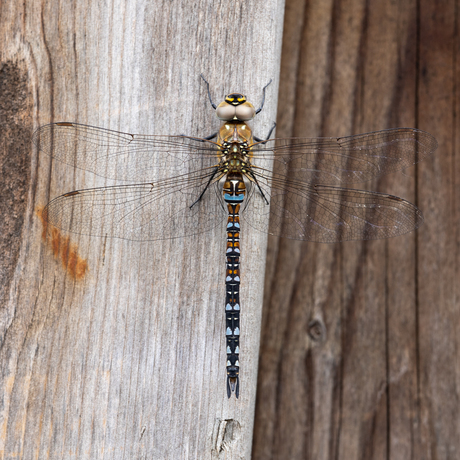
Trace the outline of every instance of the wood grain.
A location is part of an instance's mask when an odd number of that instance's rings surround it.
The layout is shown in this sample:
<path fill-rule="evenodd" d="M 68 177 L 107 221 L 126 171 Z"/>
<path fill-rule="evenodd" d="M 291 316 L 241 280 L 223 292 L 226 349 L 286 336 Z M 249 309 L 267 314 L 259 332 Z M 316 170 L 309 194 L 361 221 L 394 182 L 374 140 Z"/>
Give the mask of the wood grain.
<path fill-rule="evenodd" d="M 390 240 L 321 245 L 269 238 L 253 458 L 257 460 L 282 459 L 452 459 L 458 457 L 460 425 L 458 398 L 459 385 L 459 199 L 458 123 L 459 43 L 458 2 L 397 2 L 349 0 L 331 1 L 291 1 L 286 2 L 277 136 L 339 136 L 399 126 L 415 127 L 431 132 L 440 143 L 435 155 L 415 167 L 361 187 L 388 192 L 415 202 L 425 214 L 425 224 L 416 232 Z"/>
<path fill-rule="evenodd" d="M 104 179 L 57 162 L 31 147 L 32 127 L 58 121 L 73 121 L 133 133 L 209 135 L 219 126 L 199 73 L 207 75 L 215 101 L 232 91 L 241 91 L 257 104 L 264 84 L 274 79 L 267 93 L 267 105 L 253 126 L 257 133 L 267 133 L 275 118 L 283 11 L 282 1 L 190 2 L 175 1 L 77 2 L 6 1 L 2 2 L 0 29 L 1 63 L 18 72 L 18 87 L 26 99 L 21 107 L 31 119 L 24 121 L 28 137 L 18 129 L 16 142 L 31 171 L 25 180 L 27 207 L 15 208 L 21 219 L 13 235 L 2 235 L 4 246 L 14 248 L 2 276 L 8 277 L 7 295 L 2 300 L 1 331 L 1 374 L 0 458 L 38 459 L 186 459 L 249 458 L 251 450 L 263 284 L 266 237 L 247 229 L 242 236 L 242 338 L 240 400 L 226 398 L 224 311 L 225 234 L 215 230 L 195 238 L 166 240 L 152 244 L 70 235 L 44 236 L 40 211 L 49 199 L 71 190 L 112 184 Z M 68 263 L 85 264 L 85 270 L 80 272 Z M 11 91 L 1 97 L 12 98 Z"/>

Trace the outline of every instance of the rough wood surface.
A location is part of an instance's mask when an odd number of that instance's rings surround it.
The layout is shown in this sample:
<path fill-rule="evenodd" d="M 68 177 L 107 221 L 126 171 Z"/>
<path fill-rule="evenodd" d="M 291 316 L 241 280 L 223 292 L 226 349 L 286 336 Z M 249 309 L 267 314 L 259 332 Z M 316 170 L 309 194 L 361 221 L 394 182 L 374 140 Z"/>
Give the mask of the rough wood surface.
<path fill-rule="evenodd" d="M 353 242 L 327 246 L 270 238 L 253 452 L 253 460 L 342 459 L 459 459 L 460 445 L 460 415 L 458 397 L 460 391 L 459 228 L 460 211 L 458 142 L 459 136 L 459 1 L 363 1 L 359 0 L 321 1 L 288 0 L 286 5 L 277 136 L 338 136 L 400 126 L 415 127 L 431 132 L 439 142 L 438 152 L 415 167 L 362 187 L 396 194 L 416 203 L 424 213 L 425 223 L 417 232 L 387 241 Z"/>
<path fill-rule="evenodd" d="M 267 93 L 266 108 L 254 123 L 255 132 L 266 133 L 275 119 L 283 12 L 283 1 L 204 1 L 48 2 L 4 0 L 0 8 L 0 100 L 2 162 L 2 200 L 10 200 L 2 208 L 2 287 L 0 328 L 1 358 L 0 458 L 49 459 L 249 459 L 251 450 L 266 241 L 266 237 L 245 228 L 242 237 L 242 336 L 240 400 L 226 399 L 224 315 L 225 234 L 215 230 L 197 237 L 144 244 L 60 234 L 55 228 L 45 233 L 39 212 L 49 199 L 71 190 L 103 185 L 110 182 L 55 161 L 33 149 L 30 140 L 34 127 L 54 121 L 75 121 L 132 133 L 209 135 L 219 126 L 199 74 L 207 75 L 215 101 L 238 89 L 258 104 L 262 86 L 273 78 Z"/>

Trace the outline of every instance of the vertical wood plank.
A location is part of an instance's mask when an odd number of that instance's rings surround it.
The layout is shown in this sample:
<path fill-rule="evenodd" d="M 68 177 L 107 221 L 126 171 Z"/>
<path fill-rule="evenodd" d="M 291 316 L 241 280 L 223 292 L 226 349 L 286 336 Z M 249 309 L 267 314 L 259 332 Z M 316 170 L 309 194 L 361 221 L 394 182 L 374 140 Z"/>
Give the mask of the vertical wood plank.
<path fill-rule="evenodd" d="M 283 1 L 190 2 L 176 1 L 50 2 L 6 1 L 1 4 L 0 41 L 2 66 L 18 67 L 26 101 L 14 119 L 17 126 L 23 121 L 28 135 L 13 141 L 23 147 L 23 155 L 32 170 L 27 185 L 27 207 L 15 208 L 24 221 L 14 235 L 2 235 L 4 246 L 19 246 L 2 276 L 8 277 L 8 291 L 2 300 L 1 339 L 1 415 L 0 458 L 122 459 L 250 458 L 256 384 L 266 237 L 244 228 L 242 232 L 242 326 L 240 399 L 227 399 L 225 357 L 225 227 L 192 238 L 145 243 L 70 235 L 62 235 L 58 248 L 57 232 L 47 237 L 38 213 L 50 198 L 72 190 L 108 185 L 112 182 L 53 160 L 30 146 L 32 127 L 58 121 L 74 121 L 132 133 L 210 135 L 219 125 L 199 73 L 206 75 L 216 102 L 232 91 L 241 91 L 259 105 L 262 88 L 272 77 L 265 108 L 253 125 L 256 133 L 267 133 L 275 118 L 283 11 Z M 163 161 L 161 151 L 155 152 L 152 161 Z"/>
<path fill-rule="evenodd" d="M 419 123 L 424 126 L 432 126 L 440 144 L 440 154 L 419 167 L 420 183 L 429 185 L 418 189 L 420 203 L 431 216 L 419 235 L 418 270 L 418 292 L 419 300 L 418 323 L 418 386 L 420 410 L 420 458 L 453 458 L 458 455 L 458 443 L 460 428 L 458 404 L 452 402 L 457 399 L 460 384 L 459 371 L 459 351 L 460 313 L 457 293 L 458 287 L 458 198 L 459 194 L 457 173 L 458 167 L 458 79 L 459 2 L 420 2 L 419 83 Z"/>
<path fill-rule="evenodd" d="M 348 0 L 331 1 L 287 1 L 282 57 L 278 136 L 339 136 L 399 126 L 416 127 L 430 132 L 440 141 L 436 154 L 416 167 L 355 188 L 393 193 L 417 204 L 425 215 L 425 224 L 417 232 L 386 241 L 350 242 L 330 246 L 269 239 L 253 459 L 364 459 L 456 458 L 458 450 L 459 412 L 456 402 L 459 385 L 458 370 L 458 267 L 459 251 L 458 162 L 456 155 L 458 96 L 458 2 L 396 2 Z"/>

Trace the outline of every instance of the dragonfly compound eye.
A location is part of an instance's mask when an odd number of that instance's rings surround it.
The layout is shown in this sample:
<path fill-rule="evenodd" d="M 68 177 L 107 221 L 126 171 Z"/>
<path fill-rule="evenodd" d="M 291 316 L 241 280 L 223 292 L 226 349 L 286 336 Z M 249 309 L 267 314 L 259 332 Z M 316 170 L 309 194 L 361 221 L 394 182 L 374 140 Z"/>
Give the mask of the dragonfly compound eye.
<path fill-rule="evenodd" d="M 236 107 L 236 116 L 238 120 L 245 121 L 251 120 L 255 116 L 256 112 L 254 107 L 250 102 L 246 102 Z"/>
<path fill-rule="evenodd" d="M 233 119 L 236 115 L 236 108 L 225 101 L 223 101 L 223 102 L 219 104 L 216 110 L 216 114 L 218 118 L 224 121 L 229 121 Z"/>

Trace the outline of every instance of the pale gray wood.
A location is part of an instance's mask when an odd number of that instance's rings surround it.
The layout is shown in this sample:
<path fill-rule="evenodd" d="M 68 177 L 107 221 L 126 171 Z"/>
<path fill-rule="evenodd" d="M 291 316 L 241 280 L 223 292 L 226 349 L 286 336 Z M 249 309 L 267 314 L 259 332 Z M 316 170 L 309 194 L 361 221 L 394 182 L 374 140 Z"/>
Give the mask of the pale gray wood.
<path fill-rule="evenodd" d="M 151 243 L 139 243 L 71 235 L 71 251 L 87 262 L 88 270 L 77 279 L 54 257 L 49 242 L 42 241 L 42 224 L 36 213 L 49 199 L 71 190 L 112 184 L 103 179 L 59 163 L 32 148 L 29 135 L 24 147 L 31 153 L 32 179 L 29 183 L 28 202 L 17 261 L 11 264 L 9 292 L 2 306 L 2 325 L 0 449 L 3 458 L 123 459 L 241 459 L 250 457 L 256 384 L 266 237 L 244 227 L 242 235 L 242 313 L 241 392 L 239 400 L 226 398 L 224 304 L 225 234 L 215 230 L 197 237 Z M 282 0 L 221 2 L 139 1 L 116 2 L 3 2 L 0 29 L 2 61 L 14 63 L 27 81 L 28 102 L 33 107 L 34 127 L 55 121 L 75 121 L 132 133 L 209 135 L 220 126 L 207 100 L 206 88 L 199 76 L 203 72 L 209 81 L 215 102 L 231 91 L 241 91 L 258 105 L 262 87 L 271 79 L 265 107 L 253 127 L 263 137 L 275 119 L 283 13 Z"/>

